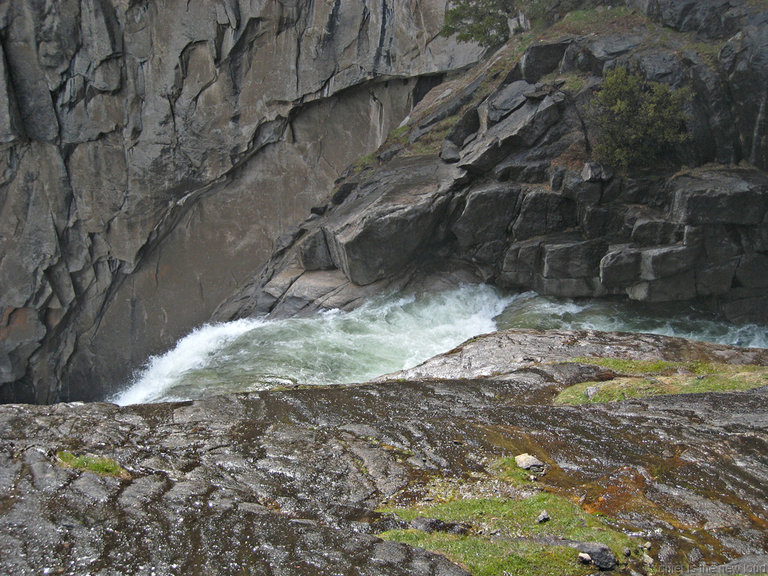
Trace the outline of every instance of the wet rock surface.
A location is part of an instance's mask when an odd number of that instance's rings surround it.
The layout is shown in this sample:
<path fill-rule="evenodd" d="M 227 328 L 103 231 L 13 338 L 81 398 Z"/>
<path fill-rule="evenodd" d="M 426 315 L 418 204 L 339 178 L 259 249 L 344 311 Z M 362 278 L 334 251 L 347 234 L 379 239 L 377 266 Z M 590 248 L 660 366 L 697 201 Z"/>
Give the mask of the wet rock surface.
<path fill-rule="evenodd" d="M 713 564 L 768 553 L 768 497 L 763 480 L 768 474 L 768 388 L 746 392 L 671 396 L 576 408 L 550 405 L 554 393 L 571 383 L 595 379 L 594 368 L 563 361 L 592 349 L 615 357 L 715 360 L 719 362 L 768 364 L 767 351 L 713 347 L 668 338 L 582 332 L 552 334 L 520 332 L 479 338 L 466 347 L 483 342 L 500 363 L 498 373 L 480 377 L 468 365 L 445 380 L 439 369 L 416 378 L 344 387 L 298 389 L 219 397 L 193 402 L 119 408 L 110 404 L 8 405 L 0 407 L 0 571 L 11 574 L 191 574 L 466 574 L 443 557 L 374 537 L 388 523 L 375 510 L 385 502 L 406 504 L 423 493 L 430 480 L 466 481 L 487 474 L 490 460 L 527 452 L 545 462 L 548 471 L 536 484 L 580 502 L 582 509 L 615 518 L 618 527 L 649 541 L 648 555 L 658 567 Z M 129 472 L 130 480 L 61 466 L 55 454 L 63 450 L 113 459 Z M 524 349 L 537 356 L 516 367 L 506 359 Z M 458 349 L 451 356 L 477 357 Z"/>
<path fill-rule="evenodd" d="M 489 281 L 504 287 L 567 297 L 622 295 L 644 302 L 702 299 L 736 322 L 768 322 L 765 279 L 768 145 L 767 123 L 768 13 L 759 1 L 628 0 L 616 23 L 581 32 L 565 27 L 539 36 L 524 48 L 513 43 L 460 78 L 448 75 L 479 60 L 482 50 L 441 36 L 445 2 L 206 2 L 12 1 L 0 9 L 0 184 L 2 229 L 14 232 L 0 237 L 0 401 L 47 402 L 108 397 L 149 354 L 162 352 L 195 326 L 211 318 L 222 319 L 269 312 L 282 316 L 359 304 L 372 294 L 414 283 Z M 649 172 L 624 175 L 589 161 L 593 135 L 587 107 L 604 71 L 626 65 L 649 79 L 692 90 L 686 109 L 689 139 Z M 351 163 L 380 146 L 369 162 Z M 405 134 L 396 127 L 409 116 Z"/>

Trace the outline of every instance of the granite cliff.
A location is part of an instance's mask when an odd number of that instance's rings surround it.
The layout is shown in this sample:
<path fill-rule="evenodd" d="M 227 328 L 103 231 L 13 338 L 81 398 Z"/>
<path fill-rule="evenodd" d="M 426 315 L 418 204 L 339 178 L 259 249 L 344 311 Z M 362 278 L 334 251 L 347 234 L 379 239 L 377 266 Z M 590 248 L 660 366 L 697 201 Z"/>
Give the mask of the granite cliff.
<path fill-rule="evenodd" d="M 434 88 L 411 115 L 407 127 L 397 131 L 373 157 L 340 180 L 325 205 L 277 243 L 275 252 L 256 278 L 218 310 L 216 317 L 225 319 L 258 313 L 289 315 L 329 307 L 352 307 L 372 291 L 407 285 L 430 269 L 444 279 L 448 270 L 459 277 L 564 297 L 622 296 L 643 302 L 698 301 L 735 322 L 768 323 L 768 132 L 766 114 L 768 79 L 768 6 L 763 2 L 699 2 L 663 0 L 575 12 L 551 27 L 520 36 L 460 78 Z M 636 71 L 648 80 L 691 92 L 685 106 L 687 138 L 651 168 L 619 172 L 591 161 L 596 136 L 590 104 L 605 72 L 618 65 Z"/>
<path fill-rule="evenodd" d="M 287 317 L 329 307 L 353 307 L 380 290 L 478 281 L 566 296 L 621 296 L 643 301 L 700 301 L 736 321 L 768 322 L 768 7 L 763 0 L 634 0 L 569 16 L 552 27 L 523 34 L 470 70 L 481 51 L 438 37 L 444 2 L 344 1 L 12 0 L 0 4 L 0 138 L 3 155 L 0 183 L 0 400 L 44 403 L 105 395 L 138 363 L 198 322 L 261 313 Z M 444 576 L 486 573 L 587 575 L 599 568 L 623 574 L 764 572 L 768 563 L 768 436 L 768 352 L 647 335 L 556 331 L 506 331 L 479 337 L 410 370 L 354 386 L 300 386 L 175 403 L 122 407 L 104 403 L 0 406 L 0 571 L 11 574 L 398 574 Z M 588 103 L 604 72 L 617 64 L 639 70 L 646 78 L 689 89 L 687 140 L 654 169 L 625 173 L 591 162 Z"/>
<path fill-rule="evenodd" d="M 377 148 L 425 93 L 449 71 L 469 65 L 481 55 L 480 49 L 437 36 L 443 21 L 443 1 L 323 1 L 293 0 L 237 1 L 13 0 L 0 5 L 0 279 L 0 400 L 49 403 L 63 398 L 101 398 L 151 353 L 162 351 L 203 320 L 269 256 L 273 238 L 324 198 L 333 181 L 359 156 Z"/>

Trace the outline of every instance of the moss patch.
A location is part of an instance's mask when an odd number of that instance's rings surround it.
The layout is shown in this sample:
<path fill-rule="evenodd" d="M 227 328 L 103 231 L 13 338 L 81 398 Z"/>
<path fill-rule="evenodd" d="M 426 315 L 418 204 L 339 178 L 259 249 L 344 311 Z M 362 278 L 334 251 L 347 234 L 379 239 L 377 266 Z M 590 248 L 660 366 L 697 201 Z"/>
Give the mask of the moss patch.
<path fill-rule="evenodd" d="M 544 35 L 549 38 L 564 35 L 585 35 L 596 31 L 609 29 L 615 32 L 632 31 L 638 28 L 646 28 L 648 21 L 644 15 L 624 7 L 609 8 L 605 7 L 592 8 L 594 9 L 576 10 L 568 13 L 563 19 L 546 30 Z"/>
<path fill-rule="evenodd" d="M 562 497 L 545 492 L 539 492 L 519 500 L 503 498 L 464 499 L 429 505 L 420 505 L 410 508 L 391 508 L 383 510 L 408 521 L 420 516 L 439 519 L 448 522 L 461 522 L 471 525 L 470 534 L 460 536 L 443 533 L 429 533 L 410 529 L 389 531 L 379 535 L 384 539 L 397 541 L 446 554 L 450 559 L 465 566 L 475 575 L 500 575 L 504 573 L 537 575 L 560 574 L 585 574 L 593 571 L 577 564 L 577 551 L 567 546 L 567 541 L 587 541 L 604 543 L 612 549 L 617 558 L 621 558 L 624 548 L 638 546 L 630 538 L 614 528 L 602 518 L 586 513 L 576 504 Z M 552 519 L 543 523 L 537 522 L 537 517 L 545 509 Z"/>
<path fill-rule="evenodd" d="M 95 473 L 100 475 L 117 477 L 123 479 L 130 479 L 131 477 L 128 471 L 123 468 L 112 459 L 88 455 L 80 456 L 76 456 L 72 453 L 67 451 L 58 451 L 57 455 L 60 465 L 81 470 Z"/>
<path fill-rule="evenodd" d="M 733 391 L 753 389 L 768 384 L 768 366 L 734 365 L 695 361 L 690 362 L 643 361 L 606 358 L 576 358 L 577 362 L 596 365 L 607 368 L 616 373 L 616 377 L 608 381 L 580 383 L 565 389 L 554 400 L 554 404 L 566 404 L 570 405 L 607 402 L 658 395 Z"/>
<path fill-rule="evenodd" d="M 397 541 L 443 554 L 453 561 L 463 566 L 475 576 L 530 575 L 552 576 L 571 575 L 584 575 L 593 573 L 594 569 L 578 565 L 574 559 L 576 554 L 575 550 L 564 546 L 549 546 L 523 541 L 493 540 L 470 536 L 459 536 L 442 533 L 429 533 L 412 530 L 398 530 L 379 534 L 383 539 Z"/>
<path fill-rule="evenodd" d="M 501 576 L 505 574 L 535 575 L 580 575 L 594 573 L 594 567 L 578 564 L 578 551 L 568 545 L 572 542 L 600 542 L 610 547 L 618 559 L 623 559 L 624 549 L 638 550 L 639 542 L 628 537 L 606 517 L 586 512 L 580 505 L 566 497 L 544 490 L 539 483 L 530 481 L 530 473 L 519 468 L 512 458 L 501 458 L 490 464 L 490 474 L 473 474 L 462 481 L 436 479 L 428 485 L 427 496 L 408 506 L 389 506 L 379 510 L 409 522 L 420 516 L 439 519 L 447 523 L 460 523 L 469 527 L 468 532 L 461 535 L 439 532 L 430 533 L 413 529 L 391 530 L 378 535 L 384 539 L 401 542 L 443 554 L 453 561 L 465 567 L 476 576 Z M 551 519 L 542 523 L 537 520 L 544 509 Z"/>

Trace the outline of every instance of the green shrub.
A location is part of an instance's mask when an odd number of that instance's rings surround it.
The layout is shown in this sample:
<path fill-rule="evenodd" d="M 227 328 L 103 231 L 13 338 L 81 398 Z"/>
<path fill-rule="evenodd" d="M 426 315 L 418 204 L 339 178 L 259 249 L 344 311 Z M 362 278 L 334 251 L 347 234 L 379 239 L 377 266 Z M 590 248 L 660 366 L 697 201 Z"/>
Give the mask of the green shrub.
<path fill-rule="evenodd" d="M 674 90 L 662 83 L 647 81 L 639 74 L 633 73 L 620 66 L 606 73 L 601 87 L 593 99 L 591 109 L 591 118 L 596 131 L 593 147 L 596 158 L 601 162 L 624 169 L 651 165 L 674 150 L 675 146 L 685 141 L 687 137 L 683 104 L 689 96 L 688 90 Z"/>
<path fill-rule="evenodd" d="M 605 0 L 520 0 L 519 8 L 527 17 L 534 27 L 540 28 L 552 25 L 570 12 L 577 10 L 586 10 L 602 4 L 610 4 Z"/>
<path fill-rule="evenodd" d="M 455 0 L 450 3 L 445 15 L 445 25 L 441 32 L 445 36 L 456 35 L 458 42 L 476 42 L 482 46 L 493 47 L 503 44 L 509 37 L 509 30 L 508 21 L 516 12 L 516 0 Z"/>

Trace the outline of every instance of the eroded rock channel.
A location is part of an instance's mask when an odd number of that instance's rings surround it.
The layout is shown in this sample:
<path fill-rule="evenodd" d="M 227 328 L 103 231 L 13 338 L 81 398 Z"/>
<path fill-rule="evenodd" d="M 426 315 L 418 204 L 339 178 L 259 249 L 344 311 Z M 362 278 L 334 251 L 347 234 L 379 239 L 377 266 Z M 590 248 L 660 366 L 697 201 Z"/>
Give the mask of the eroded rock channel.
<path fill-rule="evenodd" d="M 684 370 L 694 362 L 759 370 L 768 365 L 767 350 L 730 348 L 661 337 L 581 332 L 506 331 L 475 340 L 410 372 L 389 376 L 387 381 L 354 386 L 299 388 L 211 398 L 195 402 L 119 407 L 108 404 L 0 407 L 0 571 L 10 574 L 465 574 L 467 570 L 442 555 L 393 541 L 417 532 L 397 510 L 433 511 L 433 505 L 455 501 L 528 502 L 526 498 L 557 498 L 564 508 L 549 509 L 550 521 L 515 517 L 516 524 L 493 528 L 495 519 L 470 514 L 458 532 L 444 537 L 464 541 L 472 538 L 500 545 L 534 545 L 538 555 L 550 549 L 569 554 L 569 573 L 582 574 L 596 569 L 578 563 L 577 541 L 588 540 L 627 543 L 615 552 L 620 573 L 646 573 L 715 564 L 768 553 L 768 491 L 763 480 L 768 476 L 768 386 L 747 391 L 663 396 L 580 406 L 553 404 L 558 393 L 581 382 L 611 382 L 621 374 L 588 359 L 598 355 L 636 362 L 682 363 L 675 373 L 698 379 Z M 109 459 L 125 472 L 108 474 L 62 465 L 64 451 Z M 510 457 L 529 452 L 547 466 L 534 482 L 527 473 L 506 469 Z M 563 510 L 573 510 L 580 529 L 562 527 Z M 528 568 L 515 573 L 537 573 L 535 553 Z M 542 527 L 532 536 L 530 525 Z"/>

